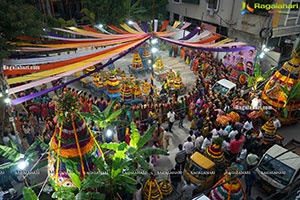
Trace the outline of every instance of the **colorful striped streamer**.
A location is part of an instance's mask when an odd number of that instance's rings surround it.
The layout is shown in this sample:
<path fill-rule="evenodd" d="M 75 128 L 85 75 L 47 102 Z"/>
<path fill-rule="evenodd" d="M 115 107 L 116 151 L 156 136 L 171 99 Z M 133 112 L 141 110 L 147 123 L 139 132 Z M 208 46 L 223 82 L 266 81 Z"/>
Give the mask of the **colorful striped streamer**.
<path fill-rule="evenodd" d="M 20 77 L 13 78 L 7 79 L 7 83 L 10 84 L 8 85 L 13 84 L 28 81 L 36 80 L 42 78 L 49 77 L 49 76 L 61 73 L 72 70 L 77 69 L 78 69 L 84 65 L 87 65 L 93 63 L 93 66 L 96 61 L 96 64 L 100 62 L 99 60 L 101 59 L 105 59 L 108 55 L 118 52 L 118 53 L 122 51 L 127 49 L 129 47 L 124 46 L 123 48 L 117 49 L 113 51 L 109 51 L 106 56 L 106 54 L 98 55 L 90 58 L 86 60 L 85 59 L 83 64 L 83 60 L 79 62 L 76 62 L 70 65 L 68 65 L 54 69 L 49 70 L 35 73 L 27 75 Z M 137 43 L 139 42 L 135 42 L 133 43 Z"/>
<path fill-rule="evenodd" d="M 12 88 L 11 87 L 8 91 L 9 95 L 11 93 L 15 93 L 21 91 L 23 91 L 30 88 L 35 87 L 44 83 L 47 83 L 58 79 L 72 74 L 99 63 L 106 59 L 109 59 L 113 57 L 114 56 L 118 55 L 127 49 L 129 49 L 133 47 L 143 40 L 142 39 L 138 41 L 137 41 L 126 47 L 126 49 L 120 49 L 114 53 L 109 55 L 102 59 L 94 61 L 93 63 L 87 64 L 73 70 L 67 71 L 63 73 L 53 76 L 26 84 Z"/>
<path fill-rule="evenodd" d="M 130 33 L 139 34 L 141 34 L 141 32 L 139 32 L 131 28 L 126 24 L 121 24 L 120 26 Z"/>

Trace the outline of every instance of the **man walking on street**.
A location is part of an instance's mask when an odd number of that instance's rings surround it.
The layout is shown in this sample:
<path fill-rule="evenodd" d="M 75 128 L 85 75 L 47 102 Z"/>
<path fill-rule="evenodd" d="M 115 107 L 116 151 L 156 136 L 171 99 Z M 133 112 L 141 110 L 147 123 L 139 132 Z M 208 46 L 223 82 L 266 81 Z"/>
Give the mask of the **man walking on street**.
<path fill-rule="evenodd" d="M 187 151 L 183 150 L 183 146 L 184 145 L 180 144 L 178 146 L 179 151 L 176 153 L 175 158 L 176 164 L 180 166 L 180 170 L 182 171 L 184 170 L 184 166 L 186 161 L 186 152 Z"/>
<path fill-rule="evenodd" d="M 173 133 L 172 128 L 173 125 L 175 121 L 175 113 L 173 109 L 171 110 L 167 113 L 167 115 L 169 122 L 168 128 L 169 132 Z"/>

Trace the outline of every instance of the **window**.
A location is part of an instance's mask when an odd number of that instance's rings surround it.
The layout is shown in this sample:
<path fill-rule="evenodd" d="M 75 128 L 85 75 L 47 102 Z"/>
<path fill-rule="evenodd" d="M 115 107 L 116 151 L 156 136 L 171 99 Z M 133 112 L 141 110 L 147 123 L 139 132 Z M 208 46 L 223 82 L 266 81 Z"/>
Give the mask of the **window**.
<path fill-rule="evenodd" d="M 219 6 L 219 0 L 208 0 L 207 3 L 207 9 L 208 9 L 212 10 L 217 11 Z"/>
<path fill-rule="evenodd" d="M 259 170 L 263 171 L 264 172 L 271 172 L 267 174 L 269 176 L 276 181 L 284 185 L 290 184 L 289 183 L 295 172 L 295 170 L 281 162 L 280 163 L 280 159 L 273 159 L 270 155 L 266 154 L 263 159 L 260 165 L 259 166 Z"/>
<path fill-rule="evenodd" d="M 173 0 L 173 3 L 180 3 L 180 0 Z"/>
<path fill-rule="evenodd" d="M 177 21 L 176 20 L 178 21 L 179 19 L 179 14 L 174 13 L 173 16 L 173 20 Z"/>
<path fill-rule="evenodd" d="M 182 0 L 183 4 L 184 3 L 196 4 L 199 5 L 200 4 L 200 0 Z"/>

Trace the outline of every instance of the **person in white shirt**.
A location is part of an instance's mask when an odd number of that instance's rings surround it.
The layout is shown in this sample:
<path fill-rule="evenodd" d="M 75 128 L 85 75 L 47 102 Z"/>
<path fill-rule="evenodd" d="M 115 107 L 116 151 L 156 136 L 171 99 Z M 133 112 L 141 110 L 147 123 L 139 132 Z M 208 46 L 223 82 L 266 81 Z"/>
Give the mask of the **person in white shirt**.
<path fill-rule="evenodd" d="M 224 137 L 225 137 L 229 134 L 228 133 L 225 129 L 225 127 L 221 127 L 219 131 L 218 129 L 218 135 Z"/>
<path fill-rule="evenodd" d="M 281 123 L 280 122 L 276 117 L 273 122 L 275 127 L 275 129 L 277 129 L 281 127 Z"/>
<path fill-rule="evenodd" d="M 225 139 L 224 141 L 223 139 L 222 145 L 222 149 L 224 149 L 228 151 L 229 151 L 229 147 L 228 149 L 230 143 L 227 141 L 225 141 L 229 139 Z"/>
<path fill-rule="evenodd" d="M 7 132 L 5 131 L 3 134 L 3 138 L 2 139 L 5 146 L 10 146 L 10 139 Z"/>
<path fill-rule="evenodd" d="M 204 137 L 202 135 L 198 135 L 198 136 L 195 141 L 195 148 L 197 151 L 201 151 L 202 143 L 203 145 Z"/>
<path fill-rule="evenodd" d="M 137 183 L 136 189 L 137 189 L 135 193 L 133 195 L 133 200 L 142 200 L 142 184 L 141 183 Z"/>
<path fill-rule="evenodd" d="M 172 131 L 172 127 L 175 121 L 175 114 L 174 110 L 170 110 L 167 114 L 168 120 L 169 118 L 169 123 L 168 128 L 169 132 L 174 133 Z"/>
<path fill-rule="evenodd" d="M 204 151 L 212 144 L 212 134 L 210 133 L 208 134 L 207 134 L 206 138 L 205 138 L 201 147 L 201 150 Z"/>
<path fill-rule="evenodd" d="M 192 138 L 190 137 L 188 137 L 187 142 L 184 143 L 183 147 L 186 152 L 186 153 L 189 158 L 192 154 L 194 149 L 194 145 L 192 141 Z"/>
<path fill-rule="evenodd" d="M 238 132 L 235 127 L 234 127 L 232 131 L 230 132 L 228 136 L 230 139 L 230 141 L 233 141 L 235 139 L 235 135 L 239 134 L 238 133 Z"/>
<path fill-rule="evenodd" d="M 190 129 L 189 134 L 192 139 L 193 144 L 194 143 L 196 138 L 196 136 L 194 134 L 193 130 L 191 130 Z"/>
<path fill-rule="evenodd" d="M 247 120 L 244 124 L 243 128 L 247 131 L 248 131 L 254 128 L 253 125 L 252 121 L 250 120 L 252 119 L 247 119 Z"/>
<path fill-rule="evenodd" d="M 219 137 L 218 132 L 216 128 L 215 128 L 211 131 L 212 135 L 212 138 L 218 138 Z"/>
<path fill-rule="evenodd" d="M 194 189 L 196 188 L 196 186 L 192 184 L 191 183 L 189 179 L 187 179 L 186 182 L 187 183 L 183 186 L 182 191 L 183 199 L 186 200 L 190 200 L 192 198 Z"/>

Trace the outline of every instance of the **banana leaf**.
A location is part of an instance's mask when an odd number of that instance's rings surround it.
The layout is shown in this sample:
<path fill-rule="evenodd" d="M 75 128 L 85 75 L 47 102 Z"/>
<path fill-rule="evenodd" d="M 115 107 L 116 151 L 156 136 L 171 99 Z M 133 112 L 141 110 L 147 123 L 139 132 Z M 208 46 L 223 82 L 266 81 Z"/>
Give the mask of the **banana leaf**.
<path fill-rule="evenodd" d="M 104 120 L 105 118 L 105 116 L 104 115 L 98 107 L 99 106 L 92 105 L 92 110 L 95 116 L 96 114 L 97 118 L 98 116 L 100 120 Z"/>
<path fill-rule="evenodd" d="M 103 112 L 103 113 L 105 117 L 106 118 L 107 118 L 113 113 L 114 109 L 117 104 L 119 100 L 118 98 L 114 100 Z"/>
<path fill-rule="evenodd" d="M 38 198 L 34 192 L 31 188 L 24 187 L 22 191 L 24 200 L 38 200 Z"/>
<path fill-rule="evenodd" d="M 97 192 L 87 192 L 86 195 L 87 198 L 95 199 L 100 200 L 105 200 L 105 194 L 104 194 Z"/>
<path fill-rule="evenodd" d="M 145 161 L 145 158 L 140 156 L 136 156 L 136 159 L 135 159 L 137 162 L 141 167 L 142 168 L 145 170 L 149 170 L 150 168 L 149 163 Z"/>
<path fill-rule="evenodd" d="M 6 162 L 8 163 L 4 163 L 0 165 L 0 170 L 2 170 L 8 168 L 9 168 L 16 165 L 16 163 L 14 162 Z"/>
<path fill-rule="evenodd" d="M 131 133 L 130 138 L 131 138 L 130 142 L 130 146 L 135 147 L 133 148 L 137 148 L 137 144 L 140 139 L 140 135 L 135 123 L 133 122 L 132 121 L 130 126 L 131 130 Z"/>
<path fill-rule="evenodd" d="M 48 165 L 48 160 L 46 159 L 44 160 L 39 162 L 32 170 L 33 171 L 35 171 L 44 167 Z"/>
<path fill-rule="evenodd" d="M 15 162 L 22 158 L 21 154 L 15 150 L 13 148 L 2 145 L 0 145 L 0 156 L 1 156 L 11 161 Z"/>
<path fill-rule="evenodd" d="M 16 143 L 11 140 L 8 142 L 10 142 L 10 146 L 16 151 L 20 151 L 19 150 L 17 143 Z"/>
<path fill-rule="evenodd" d="M 83 118 L 95 121 L 102 121 L 103 119 L 98 116 L 95 115 L 90 113 L 82 113 L 80 114 Z"/>
<path fill-rule="evenodd" d="M 132 179 L 128 174 L 122 174 L 118 176 L 117 176 L 115 180 L 118 181 L 124 182 L 128 184 L 135 185 L 136 185 L 136 181 L 133 177 Z"/>
<path fill-rule="evenodd" d="M 166 155 L 167 153 L 167 152 L 161 149 L 157 148 L 145 148 L 147 149 L 143 149 L 139 151 L 138 150 L 138 154 L 145 156 L 143 157 L 148 157 L 155 154 L 160 155 Z"/>
<path fill-rule="evenodd" d="M 150 139 L 153 135 L 154 131 L 155 131 L 156 127 L 154 124 L 153 126 L 151 126 L 148 130 L 144 132 L 143 136 L 141 136 L 137 144 L 138 149 L 142 148 Z"/>

